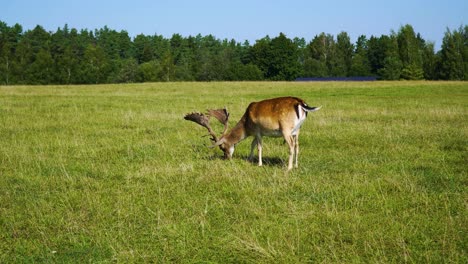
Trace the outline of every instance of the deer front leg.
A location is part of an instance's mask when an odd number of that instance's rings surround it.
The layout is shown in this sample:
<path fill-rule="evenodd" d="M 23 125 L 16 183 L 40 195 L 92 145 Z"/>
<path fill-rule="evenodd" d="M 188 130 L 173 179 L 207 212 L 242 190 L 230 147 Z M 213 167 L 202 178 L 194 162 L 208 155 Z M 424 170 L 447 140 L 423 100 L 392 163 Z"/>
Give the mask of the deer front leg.
<path fill-rule="evenodd" d="M 262 140 L 261 136 L 260 136 L 256 138 L 257 142 L 258 152 L 258 166 L 262 166 L 263 165 L 262 160 Z"/>
<path fill-rule="evenodd" d="M 248 158 L 248 160 L 252 162 L 254 159 L 254 150 L 258 143 L 258 141 L 256 137 L 255 137 L 251 144 L 251 149 L 250 154 Z"/>

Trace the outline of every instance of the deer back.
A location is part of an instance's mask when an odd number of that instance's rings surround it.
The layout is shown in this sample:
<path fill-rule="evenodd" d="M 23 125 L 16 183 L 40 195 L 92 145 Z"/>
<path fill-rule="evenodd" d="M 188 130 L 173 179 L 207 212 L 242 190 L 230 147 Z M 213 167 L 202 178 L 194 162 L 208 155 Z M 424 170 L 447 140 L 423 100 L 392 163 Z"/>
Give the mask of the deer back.
<path fill-rule="evenodd" d="M 293 129 L 296 121 L 300 118 L 301 110 L 300 105 L 304 104 L 303 100 L 295 97 L 281 97 L 279 98 L 270 99 L 258 102 L 251 103 L 248 107 L 245 114 L 245 126 L 248 133 L 246 134 L 252 135 L 260 133 L 261 134 L 273 136 L 281 136 L 281 130 L 286 127 Z"/>

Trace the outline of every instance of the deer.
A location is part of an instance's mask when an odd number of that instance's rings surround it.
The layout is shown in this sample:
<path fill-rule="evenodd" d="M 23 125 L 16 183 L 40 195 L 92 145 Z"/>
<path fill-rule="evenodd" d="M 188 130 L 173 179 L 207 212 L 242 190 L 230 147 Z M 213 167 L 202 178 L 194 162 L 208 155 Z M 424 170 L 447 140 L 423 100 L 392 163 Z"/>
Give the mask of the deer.
<path fill-rule="evenodd" d="M 236 145 L 247 137 L 253 136 L 254 138 L 251 144 L 251 151 L 248 159 L 253 162 L 255 146 L 258 151 L 258 166 L 262 166 L 262 137 L 283 137 L 289 148 L 288 172 L 294 167 L 298 168 L 299 140 L 298 141 L 300 129 L 306 118 L 309 112 L 313 112 L 318 110 L 322 107 L 311 107 L 306 104 L 304 100 L 296 97 L 279 97 L 250 103 L 242 117 L 232 129 L 228 131 L 229 114 L 226 108 L 222 109 L 213 109 L 204 114 L 197 112 L 188 113 L 184 117 L 185 120 L 191 121 L 196 123 L 207 129 L 213 143 L 212 148 L 217 146 L 223 151 L 225 159 L 231 159 L 233 155 Z M 216 118 L 220 123 L 224 125 L 224 129 L 221 135 L 218 137 L 211 127 L 210 122 L 210 117 Z"/>

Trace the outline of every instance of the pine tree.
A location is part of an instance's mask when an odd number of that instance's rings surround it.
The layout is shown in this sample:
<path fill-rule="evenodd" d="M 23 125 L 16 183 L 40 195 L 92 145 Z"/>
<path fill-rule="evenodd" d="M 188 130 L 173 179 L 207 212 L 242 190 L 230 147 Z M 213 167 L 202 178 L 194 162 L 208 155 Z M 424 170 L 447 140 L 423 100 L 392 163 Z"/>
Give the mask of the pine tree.
<path fill-rule="evenodd" d="M 461 27 L 459 31 L 455 30 L 453 32 L 448 29 L 445 33 L 443 40 L 442 47 L 440 54 L 441 58 L 440 65 L 440 78 L 447 80 L 463 80 L 468 78 L 466 75 L 467 71 L 467 63 L 466 61 L 468 58 L 462 56 L 467 53 L 466 49 L 468 44 L 466 39 L 466 35 L 464 36 L 462 28 Z"/>
<path fill-rule="evenodd" d="M 423 65 L 422 58 L 420 48 L 420 41 L 417 37 L 412 26 L 410 25 L 406 25 L 401 27 L 398 33 L 397 38 L 399 53 L 399 57 L 402 63 L 403 68 L 400 76 L 404 79 L 415 80 L 423 79 L 424 75 L 422 65 Z"/>
<path fill-rule="evenodd" d="M 362 35 L 358 37 L 352 59 L 350 71 L 350 76 L 369 76 L 371 75 L 370 70 L 370 66 L 367 53 L 368 48 L 367 45 L 367 41 L 366 36 Z"/>
<path fill-rule="evenodd" d="M 435 80 L 437 77 L 436 69 L 437 65 L 437 59 L 436 55 L 434 51 L 434 43 L 428 42 L 430 43 L 424 43 L 422 54 L 423 64 L 424 79 L 431 80 Z"/>
<path fill-rule="evenodd" d="M 352 64 L 353 52 L 354 48 L 349 36 L 346 32 L 342 32 L 337 35 L 336 50 L 336 58 L 334 67 L 332 70 L 332 75 L 341 77 L 350 76 L 350 71 Z"/>
<path fill-rule="evenodd" d="M 383 45 L 385 49 L 384 53 L 385 57 L 383 63 L 383 67 L 378 72 L 381 77 L 386 80 L 399 80 L 401 77 L 402 70 L 404 66 L 400 58 L 398 44 L 396 35 L 392 34 L 390 37 L 386 36 L 381 36 L 381 45 Z"/>
<path fill-rule="evenodd" d="M 13 60 L 15 47 L 17 43 L 17 40 L 13 33 L 13 29 L 9 27 L 6 23 L 0 21 L 0 84 L 4 84 L 9 85 L 11 81 L 12 70 L 13 64 Z"/>

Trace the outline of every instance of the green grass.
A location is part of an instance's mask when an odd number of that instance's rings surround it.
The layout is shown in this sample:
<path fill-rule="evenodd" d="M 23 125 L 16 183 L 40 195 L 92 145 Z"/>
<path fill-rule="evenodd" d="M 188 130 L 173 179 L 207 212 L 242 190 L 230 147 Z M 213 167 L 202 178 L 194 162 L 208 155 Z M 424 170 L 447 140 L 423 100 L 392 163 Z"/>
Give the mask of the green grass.
<path fill-rule="evenodd" d="M 400 82 L 340 83 L 241 82 L 237 83 L 168 83 L 85 86 L 0 86 L 0 263 L 70 262 L 113 263 L 151 262 L 164 263 L 332 263 L 362 262 L 369 263 L 467 263 L 468 139 L 468 82 Z M 284 95 L 299 96 L 314 106 L 324 106 L 321 110 L 310 115 L 301 130 L 299 168 L 286 173 L 288 151 L 282 139 L 264 139 L 264 167 L 246 161 L 250 148 L 250 139 L 239 144 L 232 161 L 221 160 L 221 150 L 207 148 L 210 142 L 204 129 L 183 119 L 184 113 L 227 106 L 231 113 L 231 126 L 240 118 L 249 102 Z"/>

